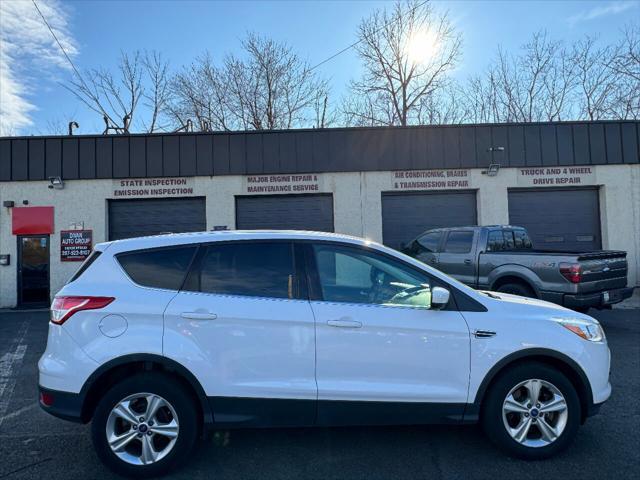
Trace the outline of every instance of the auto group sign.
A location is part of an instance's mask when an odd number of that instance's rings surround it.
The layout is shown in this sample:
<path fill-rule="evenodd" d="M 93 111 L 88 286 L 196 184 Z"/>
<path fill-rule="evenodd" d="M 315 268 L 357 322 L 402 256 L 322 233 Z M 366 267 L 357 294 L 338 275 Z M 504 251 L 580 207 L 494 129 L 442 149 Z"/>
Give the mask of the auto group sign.
<path fill-rule="evenodd" d="M 64 230 L 60 232 L 61 236 L 61 261 L 83 261 L 90 255 L 92 248 L 92 230 Z"/>

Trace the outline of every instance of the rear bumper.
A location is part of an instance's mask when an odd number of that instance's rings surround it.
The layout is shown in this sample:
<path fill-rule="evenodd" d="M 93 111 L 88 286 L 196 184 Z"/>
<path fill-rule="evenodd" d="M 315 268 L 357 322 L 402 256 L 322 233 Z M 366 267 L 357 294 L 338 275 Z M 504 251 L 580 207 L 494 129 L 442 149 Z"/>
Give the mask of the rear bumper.
<path fill-rule="evenodd" d="M 572 308 L 586 308 L 590 307 L 595 308 L 601 308 L 618 303 L 632 296 L 634 288 L 632 287 L 624 287 L 626 288 L 621 288 L 585 294 L 578 294 L 576 295 L 564 294 L 562 303 L 565 307 Z"/>
<path fill-rule="evenodd" d="M 48 389 L 39 385 L 39 405 L 45 412 L 62 419 L 79 423 L 87 423 L 83 420 L 82 413 L 83 400 L 81 394 Z"/>

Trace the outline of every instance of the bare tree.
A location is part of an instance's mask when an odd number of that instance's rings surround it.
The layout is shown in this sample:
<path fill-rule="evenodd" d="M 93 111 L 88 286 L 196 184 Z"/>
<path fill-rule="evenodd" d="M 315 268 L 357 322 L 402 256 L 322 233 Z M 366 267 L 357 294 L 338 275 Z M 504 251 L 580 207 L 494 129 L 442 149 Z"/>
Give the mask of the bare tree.
<path fill-rule="evenodd" d="M 169 65 L 167 61 L 163 59 L 161 53 L 154 51 L 150 52 L 146 52 L 142 61 L 146 75 L 147 85 L 142 91 L 143 102 L 148 112 L 149 121 L 141 120 L 145 130 L 149 133 L 164 129 L 159 124 L 160 119 L 167 108 L 170 95 L 168 69 Z"/>
<path fill-rule="evenodd" d="M 610 66 L 616 77 L 608 114 L 611 118 L 628 119 L 640 119 L 640 25 L 628 25 L 623 32 L 623 38 L 616 46 Z"/>
<path fill-rule="evenodd" d="M 196 129 L 203 131 L 216 130 L 229 130 L 233 128 L 231 116 L 228 103 L 230 94 L 229 86 L 224 78 L 223 72 L 214 65 L 211 55 L 207 52 L 174 76 L 171 82 L 172 97 L 167 107 L 167 112 L 182 130 L 187 128 L 188 120 L 196 121 Z"/>
<path fill-rule="evenodd" d="M 460 58 L 462 40 L 446 13 L 436 13 L 430 4 L 411 0 L 406 2 L 397 1 L 391 9 L 378 10 L 362 21 L 358 29 L 358 43 L 356 48 L 363 63 L 364 71 L 362 78 L 351 82 L 351 95 L 345 102 L 343 109 L 347 121 L 358 124 L 369 124 L 406 125 L 417 121 L 422 102 L 446 85 L 448 75 L 456 66 Z"/>
<path fill-rule="evenodd" d="M 569 54 L 561 42 L 551 40 L 545 31 L 534 33 L 530 41 L 523 45 L 519 54 L 510 54 L 499 48 L 495 63 L 489 69 L 486 81 L 492 104 L 494 121 L 512 121 L 527 122 L 544 120 L 551 121 L 563 119 L 568 110 L 568 96 L 571 91 L 573 82 L 573 66 Z"/>
<path fill-rule="evenodd" d="M 589 120 L 596 120 L 606 118 L 611 107 L 610 104 L 617 80 L 615 72 L 612 68 L 612 61 L 615 54 L 614 47 L 609 45 L 602 47 L 598 46 L 597 38 L 588 36 L 574 44 L 573 51 L 573 62 L 575 63 L 578 86 L 577 101 L 580 116 Z"/>
<path fill-rule="evenodd" d="M 105 132 L 128 133 L 137 118 L 136 114 L 140 105 L 140 100 L 144 99 L 144 104 L 150 117 L 148 122 L 141 118 L 140 122 L 148 133 L 157 130 L 159 117 L 167 101 L 168 90 L 167 75 L 168 65 L 157 52 L 142 54 L 139 50 L 129 54 L 122 51 L 115 73 L 105 68 L 92 69 L 85 72 L 82 77 L 74 77 L 67 89 L 77 97 L 85 106 L 102 116 L 105 122 Z"/>
<path fill-rule="evenodd" d="M 250 33 L 242 43 L 243 55 L 227 55 L 218 67 L 209 54 L 199 57 L 193 64 L 176 75 L 172 82 L 173 100 L 170 113 L 183 125 L 188 117 L 196 119 L 198 128 L 203 129 L 204 124 L 214 129 L 228 130 L 233 129 L 286 129 L 301 126 L 326 126 L 332 118 L 328 105 L 328 83 L 313 72 L 307 62 L 303 61 L 288 45 Z"/>
<path fill-rule="evenodd" d="M 419 124 L 457 124 L 462 123 L 468 118 L 468 114 L 465 108 L 464 97 L 464 93 L 461 87 L 458 83 L 452 81 L 445 87 L 430 95 L 423 97 L 420 102 L 416 118 Z"/>

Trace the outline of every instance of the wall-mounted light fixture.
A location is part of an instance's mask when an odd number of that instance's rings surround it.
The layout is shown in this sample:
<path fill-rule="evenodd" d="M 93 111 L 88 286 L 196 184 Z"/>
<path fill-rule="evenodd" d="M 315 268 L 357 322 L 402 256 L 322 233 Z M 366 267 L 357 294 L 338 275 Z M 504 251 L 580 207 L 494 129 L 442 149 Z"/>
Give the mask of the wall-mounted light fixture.
<path fill-rule="evenodd" d="M 497 176 L 498 173 L 500 169 L 500 164 L 496 163 L 492 163 L 494 164 L 490 164 L 488 169 L 481 172 L 481 173 L 491 177 Z"/>
<path fill-rule="evenodd" d="M 57 177 L 48 177 L 50 184 L 48 187 L 50 189 L 63 189 L 64 187 L 64 182 L 60 176 L 55 176 Z"/>
<path fill-rule="evenodd" d="M 4 201 L 3 202 L 3 207 L 7 208 L 11 208 L 14 207 L 15 203 L 14 201 L 10 200 L 6 200 Z"/>

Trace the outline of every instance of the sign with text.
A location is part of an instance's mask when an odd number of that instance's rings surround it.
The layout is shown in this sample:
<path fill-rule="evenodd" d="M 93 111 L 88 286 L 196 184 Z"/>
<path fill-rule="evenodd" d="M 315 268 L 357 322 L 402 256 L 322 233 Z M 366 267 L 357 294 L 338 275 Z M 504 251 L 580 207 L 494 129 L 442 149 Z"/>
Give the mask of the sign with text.
<path fill-rule="evenodd" d="M 169 177 L 165 178 L 122 179 L 114 181 L 113 197 L 167 197 L 193 195 L 193 179 L 182 177 Z"/>
<path fill-rule="evenodd" d="M 92 248 L 92 230 L 64 230 L 60 232 L 61 238 L 60 248 L 61 256 L 61 261 L 83 261 L 90 255 Z"/>
<path fill-rule="evenodd" d="M 245 177 L 245 192 L 253 194 L 269 194 L 310 193 L 319 192 L 321 176 L 317 174 L 287 174 L 283 175 L 254 175 Z"/>
<path fill-rule="evenodd" d="M 571 186 L 594 185 L 596 182 L 594 167 L 577 166 L 573 167 L 549 167 L 527 168 L 518 168 L 517 180 L 518 186 Z"/>
<path fill-rule="evenodd" d="M 418 170 L 400 171 L 392 172 L 392 185 L 394 190 L 429 190 L 452 189 L 465 189 L 471 187 L 470 176 L 469 170 L 465 169 L 439 169 L 437 170 Z"/>

